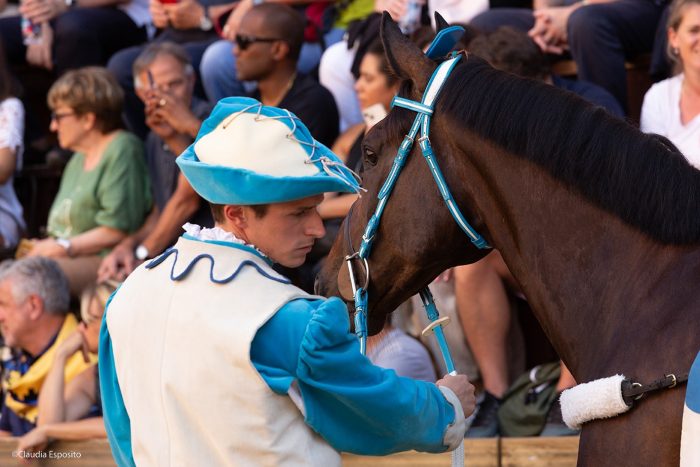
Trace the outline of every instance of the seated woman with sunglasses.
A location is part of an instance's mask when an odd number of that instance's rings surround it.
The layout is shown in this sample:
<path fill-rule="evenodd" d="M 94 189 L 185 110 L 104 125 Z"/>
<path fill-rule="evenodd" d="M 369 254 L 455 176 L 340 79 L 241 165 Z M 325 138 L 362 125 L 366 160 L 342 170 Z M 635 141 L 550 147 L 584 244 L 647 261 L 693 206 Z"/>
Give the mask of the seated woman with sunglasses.
<path fill-rule="evenodd" d="M 60 187 L 49 213 L 47 229 L 49 238 L 35 241 L 27 254 L 54 258 L 68 278 L 72 295 L 77 297 L 86 286 L 95 281 L 102 255 L 127 235 L 140 227 L 151 207 L 151 195 L 142 142 L 135 136 L 120 129 L 123 93 L 116 81 L 104 68 L 89 67 L 65 73 L 51 88 L 47 98 L 52 114 L 51 130 L 57 132 L 60 146 L 75 151 L 62 176 Z"/>

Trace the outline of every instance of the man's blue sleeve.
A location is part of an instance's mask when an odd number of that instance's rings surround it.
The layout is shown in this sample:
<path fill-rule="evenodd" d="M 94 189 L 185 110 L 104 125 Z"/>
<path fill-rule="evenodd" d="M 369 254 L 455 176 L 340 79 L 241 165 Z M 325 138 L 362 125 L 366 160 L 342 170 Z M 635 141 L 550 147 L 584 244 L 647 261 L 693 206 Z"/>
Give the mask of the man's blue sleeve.
<path fill-rule="evenodd" d="M 107 434 L 113 456 L 119 467 L 135 466 L 132 451 L 130 424 L 130 420 L 124 404 L 117 377 L 111 340 L 107 324 L 107 312 L 112 296 L 106 305 L 100 331 L 99 353 L 99 379 L 104 421 Z"/>
<path fill-rule="evenodd" d="M 448 448 L 442 443 L 446 428 L 454 421 L 455 409 L 445 398 L 435 384 L 398 377 L 394 371 L 375 366 L 360 353 L 358 339 L 349 332 L 349 320 L 345 304 L 337 298 L 315 301 L 299 300 L 288 303 L 258 331 L 251 346 L 251 361 L 273 391 L 282 394 L 286 393 L 293 381 L 297 381 L 304 403 L 307 424 L 320 434 L 337 450 L 369 455 L 380 455 L 413 449 L 430 452 L 442 452 Z"/>

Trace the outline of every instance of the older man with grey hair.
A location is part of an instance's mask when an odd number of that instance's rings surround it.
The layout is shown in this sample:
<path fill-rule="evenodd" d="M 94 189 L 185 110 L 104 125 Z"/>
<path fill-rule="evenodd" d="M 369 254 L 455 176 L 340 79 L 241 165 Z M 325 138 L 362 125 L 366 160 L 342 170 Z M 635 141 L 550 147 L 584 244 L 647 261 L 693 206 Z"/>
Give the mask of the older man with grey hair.
<path fill-rule="evenodd" d="M 2 355 L 3 365 L 2 386 L 4 394 L 4 402 L 0 419 L 0 436 L 20 436 L 34 428 L 38 416 L 37 404 L 38 396 L 54 357 L 55 351 L 59 344 L 77 328 L 78 323 L 74 315 L 68 313 L 69 305 L 69 291 L 66 277 L 54 260 L 42 257 L 30 257 L 15 261 L 10 260 L 0 263 L 0 329 L 6 348 Z M 90 365 L 77 353 L 66 364 L 67 382 Z"/>
<path fill-rule="evenodd" d="M 109 279 L 123 280 L 143 260 L 158 254 L 175 241 L 182 232 L 182 225 L 187 221 L 210 227 L 214 224 L 207 204 L 203 202 L 180 172 L 175 163 L 175 158 L 194 141 L 202 121 L 211 111 L 212 105 L 193 96 L 195 77 L 188 55 L 183 47 L 171 42 L 157 42 L 146 47 L 133 64 L 134 84 L 138 96 L 145 104 L 146 122 L 150 130 L 146 139 L 146 155 L 154 202 L 154 207 L 146 222 L 139 230 L 126 238 L 104 258 L 98 272 L 98 282 Z"/>

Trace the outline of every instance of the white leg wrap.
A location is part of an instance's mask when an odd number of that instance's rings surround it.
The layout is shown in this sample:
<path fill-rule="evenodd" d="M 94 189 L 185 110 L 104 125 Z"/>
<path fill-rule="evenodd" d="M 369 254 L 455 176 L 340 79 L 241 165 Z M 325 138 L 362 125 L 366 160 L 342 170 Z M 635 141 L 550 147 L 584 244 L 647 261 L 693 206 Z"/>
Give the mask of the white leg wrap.
<path fill-rule="evenodd" d="M 622 374 L 608 377 L 581 384 L 562 392 L 560 399 L 563 420 L 569 428 L 579 429 L 583 423 L 596 419 L 609 418 L 628 411 L 631 407 L 626 404 L 622 397 L 621 383 L 625 378 Z"/>

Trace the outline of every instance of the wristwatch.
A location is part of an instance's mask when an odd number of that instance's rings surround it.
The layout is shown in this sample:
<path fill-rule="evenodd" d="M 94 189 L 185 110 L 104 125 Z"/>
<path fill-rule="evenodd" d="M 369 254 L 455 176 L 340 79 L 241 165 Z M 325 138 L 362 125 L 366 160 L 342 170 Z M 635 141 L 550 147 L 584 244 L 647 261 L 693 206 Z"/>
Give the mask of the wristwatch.
<path fill-rule="evenodd" d="M 208 7 L 204 7 L 201 19 L 200 20 L 200 29 L 203 31 L 209 31 L 213 28 L 213 24 L 209 16 Z"/>
<path fill-rule="evenodd" d="M 135 249 L 134 254 L 135 258 L 142 261 L 148 258 L 149 256 L 149 252 L 147 248 L 142 244 L 141 244 Z"/>
<path fill-rule="evenodd" d="M 70 255 L 71 257 L 71 242 L 69 239 L 65 238 L 56 238 L 56 243 L 65 249 L 69 257 Z"/>

